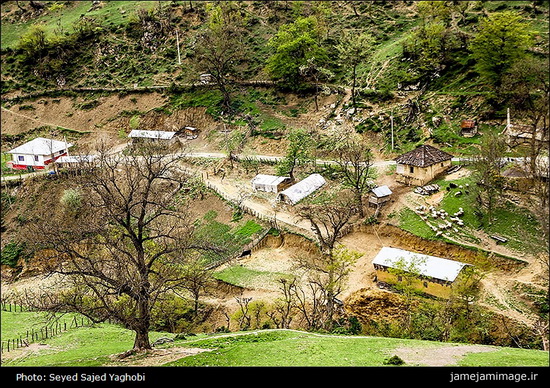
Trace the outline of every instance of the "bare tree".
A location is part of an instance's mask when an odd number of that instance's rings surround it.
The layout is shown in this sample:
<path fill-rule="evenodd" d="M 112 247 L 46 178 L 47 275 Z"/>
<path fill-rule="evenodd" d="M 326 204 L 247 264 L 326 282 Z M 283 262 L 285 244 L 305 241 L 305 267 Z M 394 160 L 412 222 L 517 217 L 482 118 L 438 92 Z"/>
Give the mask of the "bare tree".
<path fill-rule="evenodd" d="M 306 314 L 306 303 L 305 298 L 307 294 L 299 286 L 295 290 L 295 295 L 298 302 L 298 308 L 304 316 L 309 326 L 314 327 L 321 325 L 327 329 L 331 324 L 336 311 L 337 297 L 341 292 L 353 263 L 357 258 L 356 254 L 338 246 L 337 242 L 354 215 L 358 210 L 351 196 L 340 193 L 338 199 L 333 198 L 314 205 L 302 205 L 298 211 L 302 218 L 310 221 L 313 231 L 317 237 L 320 249 L 320 254 L 306 257 L 296 257 L 300 267 L 307 269 L 309 274 L 307 282 L 311 297 L 309 314 Z"/>
<path fill-rule="evenodd" d="M 242 40 L 243 34 L 242 25 L 243 21 L 239 10 L 236 5 L 231 2 L 219 2 L 216 6 L 211 9 L 207 29 L 198 35 L 195 45 L 195 50 L 196 66 L 203 71 L 207 72 L 211 77 L 218 90 L 222 93 L 223 99 L 223 109 L 230 110 L 231 104 L 231 93 L 234 85 L 235 71 L 237 65 L 244 57 L 243 43 Z"/>
<path fill-rule="evenodd" d="M 373 182 L 370 176 L 371 169 L 373 162 L 373 157 L 371 152 L 363 140 L 359 135 L 354 133 L 350 136 L 345 137 L 342 139 L 335 139 L 335 148 L 334 152 L 343 177 L 343 181 L 345 185 L 350 187 L 354 191 L 356 204 L 357 209 L 360 217 L 364 217 L 363 195 L 373 186 Z"/>
<path fill-rule="evenodd" d="M 25 230 L 30 239 L 44 254 L 46 271 L 51 274 L 60 274 L 70 281 L 65 289 L 57 293 L 45 307 L 50 310 L 79 312 L 98 322 L 112 320 L 135 332 L 134 350 L 150 349 L 149 333 L 152 309 L 164 296 L 183 290 L 186 280 L 182 265 L 197 256 L 196 252 L 209 248 L 195 238 L 192 220 L 187 209 L 187 203 L 179 192 L 187 178 L 177 168 L 181 158 L 166 154 L 158 142 L 139 147 L 140 154 L 133 153 L 126 156 L 110 154 L 103 149 L 95 162 L 93 170 L 80 176 L 78 181 L 79 201 L 72 199 L 70 208 L 64 203 L 52 208 L 48 218 L 38 214 L 29 214 Z"/>

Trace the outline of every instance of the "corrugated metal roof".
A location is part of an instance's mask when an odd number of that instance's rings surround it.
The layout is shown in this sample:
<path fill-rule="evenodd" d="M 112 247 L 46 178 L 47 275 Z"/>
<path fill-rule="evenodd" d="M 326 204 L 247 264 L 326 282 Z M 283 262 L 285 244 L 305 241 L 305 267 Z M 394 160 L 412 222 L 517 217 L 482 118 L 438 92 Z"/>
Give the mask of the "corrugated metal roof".
<path fill-rule="evenodd" d="M 128 137 L 133 138 L 145 138 L 156 139 L 167 140 L 172 139 L 176 132 L 159 131 L 145 130 L 132 130 L 128 136 Z"/>
<path fill-rule="evenodd" d="M 273 175 L 259 174 L 251 180 L 252 185 L 256 184 L 269 185 L 277 185 L 283 182 L 288 179 L 290 178 L 288 177 L 276 176 Z"/>
<path fill-rule="evenodd" d="M 409 269 L 413 272 L 423 276 L 452 282 L 467 264 L 460 262 L 408 251 L 401 249 L 389 247 L 383 247 L 374 259 L 372 264 L 376 264 L 391 268 L 405 270 Z M 412 265 L 414 270 L 411 269 Z"/>
<path fill-rule="evenodd" d="M 389 188 L 388 186 L 384 185 L 385 186 L 380 186 L 373 189 L 372 190 L 372 191 L 376 196 L 380 198 L 381 197 L 387 196 L 392 194 L 392 192 Z"/>
<path fill-rule="evenodd" d="M 73 146 L 73 144 L 61 141 L 39 137 L 7 152 L 15 155 L 16 154 L 48 155 L 61 151 Z"/>
<path fill-rule="evenodd" d="M 278 197 L 279 199 L 285 195 L 293 205 L 317 190 L 325 184 L 326 184 L 326 180 L 319 174 L 313 174 L 290 187 L 280 192 Z"/>

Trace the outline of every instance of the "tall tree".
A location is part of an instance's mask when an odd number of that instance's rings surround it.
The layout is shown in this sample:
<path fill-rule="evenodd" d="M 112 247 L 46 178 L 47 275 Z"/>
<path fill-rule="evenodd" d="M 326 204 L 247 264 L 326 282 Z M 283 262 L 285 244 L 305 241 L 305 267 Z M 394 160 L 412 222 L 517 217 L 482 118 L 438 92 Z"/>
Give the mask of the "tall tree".
<path fill-rule="evenodd" d="M 206 245 L 194 237 L 193 222 L 179 193 L 186 179 L 177 166 L 182 158 L 166 154 L 159 145 L 150 144 L 126 156 L 103 153 L 94 161 L 93 170 L 80 176 L 78 190 L 81 194 L 76 202 L 74 193 L 65 196 L 61 206 L 54 207 L 47 218 L 38 213 L 30 214 L 25 229 L 36 247 L 44 251 L 46 271 L 62 275 L 70 283 L 66 289 L 44 300 L 50 301 L 41 307 L 51 310 L 80 312 L 96 322 L 115 320 L 135 333 L 134 350 L 151 349 L 149 335 L 152 308 L 167 295 L 182 290 L 187 278 L 182 266 L 189 260 L 198 257 L 197 250 L 206 249 Z"/>
<path fill-rule="evenodd" d="M 334 154 L 343 178 L 343 183 L 352 189 L 355 195 L 355 201 L 360 217 L 364 216 L 363 196 L 372 186 L 372 179 L 370 176 L 371 169 L 373 162 L 373 156 L 371 151 L 367 146 L 359 134 L 354 133 L 339 139 L 334 139 Z"/>
<path fill-rule="evenodd" d="M 506 11 L 492 14 L 480 21 L 479 29 L 476 35 L 471 39 L 469 47 L 472 53 L 472 57 L 476 60 L 476 68 L 479 73 L 493 85 L 499 87 L 505 74 L 515 62 L 525 57 L 527 50 L 532 46 L 534 35 L 531 27 L 520 14 L 512 11 Z"/>
<path fill-rule="evenodd" d="M 223 108 L 229 111 L 231 107 L 231 95 L 237 75 L 237 66 L 245 57 L 244 43 L 243 39 L 244 33 L 244 20 L 238 7 L 234 2 L 219 2 L 214 6 L 209 8 L 208 21 L 205 29 L 198 34 L 195 45 L 196 67 L 201 71 L 210 74 L 214 83 L 223 96 Z"/>
<path fill-rule="evenodd" d="M 321 67 L 327 63 L 328 57 L 326 50 L 320 43 L 320 31 L 317 19 L 312 16 L 304 18 L 299 18 L 293 23 L 282 25 L 275 36 L 270 39 L 269 45 L 275 52 L 267 59 L 266 70 L 274 79 L 280 80 L 288 87 L 294 89 L 298 89 L 304 86 L 304 78 L 299 68 L 308 65 L 308 60 L 315 58 L 316 64 Z"/>
<path fill-rule="evenodd" d="M 308 285 L 313 296 L 314 306 L 321 307 L 325 311 L 321 313 L 317 308 L 313 311 L 311 324 L 321 324 L 324 329 L 330 329 L 335 311 L 338 296 L 341 292 L 351 268 L 358 258 L 358 254 L 341 247 L 338 243 L 344 229 L 351 221 L 357 210 L 353 198 L 345 193 L 339 193 L 338 197 L 324 198 L 316 202 L 300 205 L 298 213 L 301 218 L 309 221 L 319 244 L 320 254 L 305 258 L 297 258 L 302 268 L 310 270 Z M 300 301 L 298 309 L 304 314 L 306 314 L 304 292 L 298 288 L 294 290 L 296 298 Z"/>
<path fill-rule="evenodd" d="M 504 138 L 496 134 L 490 133 L 486 133 L 477 155 L 474 156 L 473 163 L 473 174 L 475 182 L 474 190 L 476 194 L 476 198 L 481 208 L 486 210 L 489 223 L 491 225 L 493 218 L 493 213 L 499 202 L 502 193 L 504 189 L 504 179 L 501 174 L 505 163 L 503 159 L 505 151 L 507 150 L 507 145 Z"/>
<path fill-rule="evenodd" d="M 345 66 L 351 68 L 352 82 L 351 94 L 353 106 L 356 106 L 357 69 L 360 64 L 368 59 L 371 54 L 371 50 L 374 40 L 370 34 L 366 33 L 357 34 L 349 31 L 345 31 L 336 48 L 339 54 L 339 58 Z"/>
<path fill-rule="evenodd" d="M 311 152 L 313 144 L 310 134 L 305 129 L 292 129 L 287 136 L 288 143 L 286 155 L 279 163 L 277 167 L 277 170 L 280 175 L 288 175 L 294 182 L 295 176 L 295 170 L 298 165 L 305 164 L 312 160 Z"/>

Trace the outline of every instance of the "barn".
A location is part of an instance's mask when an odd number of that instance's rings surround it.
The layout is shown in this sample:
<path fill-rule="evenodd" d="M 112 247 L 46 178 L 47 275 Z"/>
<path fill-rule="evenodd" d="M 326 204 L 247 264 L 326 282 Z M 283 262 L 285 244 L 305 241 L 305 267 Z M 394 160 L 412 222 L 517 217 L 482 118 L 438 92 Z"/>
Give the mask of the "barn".
<path fill-rule="evenodd" d="M 413 286 L 418 290 L 437 297 L 448 298 L 456 281 L 465 268 L 470 265 L 461 262 L 428 255 L 413 252 L 397 248 L 389 247 L 383 247 L 373 260 L 373 265 L 376 271 L 377 282 L 392 284 L 402 282 L 407 273 L 413 275 L 414 279 Z"/>
<path fill-rule="evenodd" d="M 277 200 L 284 202 L 291 205 L 294 205 L 320 188 L 326 184 L 326 180 L 319 174 L 313 174 L 293 185 L 286 189 L 280 192 L 277 197 Z"/>
<path fill-rule="evenodd" d="M 251 181 L 252 188 L 256 191 L 262 191 L 269 192 L 278 193 L 288 187 L 291 181 L 290 177 L 274 176 L 275 175 L 257 174 Z"/>
<path fill-rule="evenodd" d="M 61 156 L 66 155 L 68 149 L 74 145 L 65 141 L 61 141 L 39 137 L 7 152 L 12 155 L 12 161 L 7 163 L 9 167 L 19 170 L 24 170 L 45 169 L 45 167 L 55 161 Z"/>
<path fill-rule="evenodd" d="M 395 159 L 396 165 L 397 182 L 403 183 L 407 185 L 424 186 L 450 167 L 453 156 L 430 145 L 421 145 L 415 149 L 404 154 Z"/>

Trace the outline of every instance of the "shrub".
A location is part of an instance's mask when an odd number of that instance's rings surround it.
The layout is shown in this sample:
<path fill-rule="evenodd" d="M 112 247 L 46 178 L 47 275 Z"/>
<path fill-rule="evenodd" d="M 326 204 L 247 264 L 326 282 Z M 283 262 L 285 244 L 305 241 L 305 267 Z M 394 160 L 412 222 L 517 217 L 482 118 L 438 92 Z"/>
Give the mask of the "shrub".
<path fill-rule="evenodd" d="M 405 363 L 399 356 L 395 355 L 391 357 L 385 360 L 384 360 L 383 364 L 386 365 L 404 365 Z"/>
<path fill-rule="evenodd" d="M 19 259 L 25 257 L 24 252 L 26 245 L 14 242 L 9 242 L 4 248 L 1 252 L 1 264 L 10 266 L 11 267 L 15 267 Z"/>

